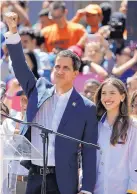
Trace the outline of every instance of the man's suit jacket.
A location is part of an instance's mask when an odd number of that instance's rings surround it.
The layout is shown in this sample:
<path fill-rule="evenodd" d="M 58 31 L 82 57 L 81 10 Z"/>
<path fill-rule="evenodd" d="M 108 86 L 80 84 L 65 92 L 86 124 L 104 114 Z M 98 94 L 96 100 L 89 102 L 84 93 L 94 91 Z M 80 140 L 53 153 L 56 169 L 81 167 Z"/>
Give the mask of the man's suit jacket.
<path fill-rule="evenodd" d="M 57 131 L 64 134 L 78 139 L 97 144 L 97 129 L 96 108 L 94 104 L 90 101 L 76 92 L 75 88 L 73 90 L 64 113 Z M 28 98 L 28 105 L 26 114 L 26 118 L 28 122 L 32 122 L 37 112 L 42 104 L 49 98 L 53 95 L 54 91 L 54 87 L 51 83 L 47 82 L 45 78 L 41 78 L 37 81 L 25 62 L 25 58 L 22 49 L 21 43 L 13 45 L 7 44 L 10 55 L 12 62 L 13 67 L 16 77 L 19 81 Z M 57 181 L 59 189 L 62 194 L 76 194 L 78 186 L 78 168 L 77 155 L 79 144 L 66 139 L 57 136 L 55 140 L 55 153 L 56 173 Z M 82 158 L 83 171 L 82 190 L 93 192 L 95 184 L 96 178 L 96 151 L 93 147 L 82 146 Z M 21 134 L 26 135 L 31 130 L 25 125 Z"/>

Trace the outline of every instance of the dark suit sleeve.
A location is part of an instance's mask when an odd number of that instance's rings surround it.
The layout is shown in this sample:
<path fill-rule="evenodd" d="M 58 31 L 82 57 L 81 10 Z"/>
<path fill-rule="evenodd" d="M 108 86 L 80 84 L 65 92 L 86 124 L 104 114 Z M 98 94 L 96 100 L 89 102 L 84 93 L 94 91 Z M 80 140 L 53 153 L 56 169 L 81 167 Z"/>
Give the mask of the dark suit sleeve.
<path fill-rule="evenodd" d="M 83 173 L 82 186 L 81 190 L 90 191 L 88 192 L 93 192 L 95 186 L 96 180 L 96 155 L 97 151 L 95 148 L 87 146 L 83 146 L 82 149 L 82 163 Z M 89 107 L 90 106 L 85 107 L 87 108 L 86 114 L 87 120 L 85 127 L 84 133 L 83 136 L 83 140 L 87 142 L 97 144 L 98 132 L 96 112 L 96 108 L 94 104 L 93 106 Z"/>
<path fill-rule="evenodd" d="M 28 97 L 29 97 L 30 93 L 34 87 L 36 83 L 36 80 L 33 74 L 28 67 L 27 63 L 26 62 L 22 47 L 21 42 L 17 43 L 19 44 L 7 44 L 8 49 L 11 59 L 13 68 L 15 75 L 22 87 Z"/>

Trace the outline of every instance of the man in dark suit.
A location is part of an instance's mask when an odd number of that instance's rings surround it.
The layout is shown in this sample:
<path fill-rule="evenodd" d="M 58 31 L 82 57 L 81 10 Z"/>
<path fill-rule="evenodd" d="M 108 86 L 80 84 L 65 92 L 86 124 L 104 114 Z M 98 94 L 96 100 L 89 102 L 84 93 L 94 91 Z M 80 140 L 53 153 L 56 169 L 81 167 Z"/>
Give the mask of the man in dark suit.
<path fill-rule="evenodd" d="M 6 41 L 16 78 L 18 79 L 28 98 L 28 104 L 26 116 L 26 120 L 29 122 L 37 122 L 42 125 L 53 130 L 75 138 L 96 144 L 97 142 L 97 130 L 96 107 L 92 102 L 79 94 L 77 92 L 73 87 L 73 81 L 78 74 L 78 70 L 80 65 L 80 61 L 77 55 L 68 50 L 61 51 L 57 56 L 52 73 L 52 77 L 55 84 L 54 86 L 48 82 L 43 78 L 36 80 L 34 76 L 27 66 L 20 41 L 20 37 L 17 31 L 17 14 L 12 12 L 5 14 L 5 18 L 9 28 L 9 32 L 5 34 Z M 78 169 L 77 156 L 79 144 L 51 134 L 49 137 L 48 162 L 47 177 L 47 194 L 77 194 L 78 190 Z M 82 160 L 83 172 L 82 187 L 79 193 L 91 193 L 93 192 L 96 180 L 96 151 L 93 147 L 82 146 Z M 30 167 L 26 165 L 30 170 L 26 194 L 40 194 L 42 179 L 42 173 L 43 166 L 40 161 L 31 161 Z M 42 145 L 39 130 L 33 127 L 31 128 L 24 126 L 21 134 L 25 135 L 31 139 L 32 144 L 42 153 Z"/>

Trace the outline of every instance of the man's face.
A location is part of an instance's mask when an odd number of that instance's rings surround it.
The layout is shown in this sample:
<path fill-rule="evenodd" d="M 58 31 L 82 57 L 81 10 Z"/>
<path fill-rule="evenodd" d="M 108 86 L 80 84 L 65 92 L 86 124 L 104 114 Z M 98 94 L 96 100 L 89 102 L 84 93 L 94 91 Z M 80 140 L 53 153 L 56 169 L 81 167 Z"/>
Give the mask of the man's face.
<path fill-rule="evenodd" d="M 57 57 L 55 63 L 55 65 L 53 69 L 52 74 L 53 82 L 59 87 L 64 88 L 71 87 L 73 86 L 73 82 L 77 75 L 78 75 L 78 71 L 74 71 L 73 67 L 73 63 L 71 58 L 67 57 Z"/>
<path fill-rule="evenodd" d="M 63 17 L 64 19 L 65 13 L 65 11 L 60 8 L 59 9 L 55 9 L 51 8 L 51 14 L 52 18 L 55 22 L 59 22 Z"/>
<path fill-rule="evenodd" d="M 91 100 L 92 101 L 94 101 L 94 97 L 95 93 L 98 88 L 98 85 L 94 83 L 90 83 L 90 82 L 86 84 L 85 83 L 84 90 L 84 96 Z"/>
<path fill-rule="evenodd" d="M 43 28 L 52 24 L 54 22 L 52 20 L 47 17 L 49 16 L 41 16 L 39 19 L 39 20 L 41 24 L 42 29 Z"/>
<path fill-rule="evenodd" d="M 33 46 L 33 41 L 29 35 L 21 35 L 21 40 L 23 48 L 23 49 L 27 49 L 32 50 Z"/>
<path fill-rule="evenodd" d="M 87 24 L 89 24 L 91 26 L 97 26 L 100 22 L 100 16 L 97 14 L 86 13 L 86 20 Z"/>

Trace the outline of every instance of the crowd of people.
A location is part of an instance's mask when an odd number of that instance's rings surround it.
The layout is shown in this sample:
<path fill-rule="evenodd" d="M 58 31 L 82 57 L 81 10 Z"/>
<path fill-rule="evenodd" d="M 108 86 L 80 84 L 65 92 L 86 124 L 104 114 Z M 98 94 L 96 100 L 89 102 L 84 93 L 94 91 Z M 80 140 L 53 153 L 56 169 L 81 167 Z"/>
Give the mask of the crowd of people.
<path fill-rule="evenodd" d="M 122 1 L 118 12 L 112 12 L 111 4 L 107 2 L 96 4 L 91 2 L 88 6 L 78 10 L 73 18 L 69 22 L 67 19 L 68 10 L 64 1 L 48 1 L 46 0 L 42 2 L 42 8 L 38 15 L 38 20 L 33 26 L 28 18 L 27 1 L 3 1 L 1 4 L 1 14 L 2 20 L 0 25 L 1 31 L 1 57 L 0 61 L 1 75 L 1 82 L 6 82 L 6 92 L 0 103 L 2 113 L 10 115 L 16 118 L 30 122 L 36 122 L 48 128 L 81 140 L 99 145 L 100 149 L 91 148 L 66 140 L 61 139 L 53 135 L 49 135 L 49 144 L 47 166 L 48 164 L 47 181 L 47 194 L 75 194 L 79 192 L 87 194 L 124 194 L 132 192 L 137 193 L 137 162 L 137 71 L 137 42 L 130 41 L 127 45 L 127 33 L 126 26 L 128 2 Z M 42 175 L 43 163 L 35 160 L 27 163 L 18 164 L 20 169 L 17 173 L 17 185 L 13 193 L 40 194 L 42 185 Z M 23 126 L 16 122 L 1 116 L 2 133 L 11 135 L 16 134 L 24 135 L 42 154 L 42 145 L 39 131 L 35 127 L 29 128 Z"/>

